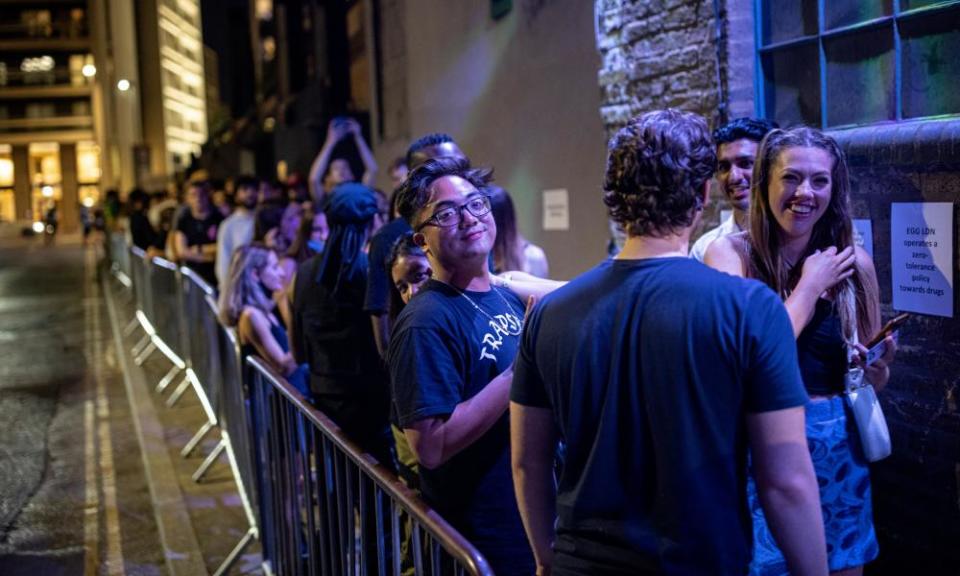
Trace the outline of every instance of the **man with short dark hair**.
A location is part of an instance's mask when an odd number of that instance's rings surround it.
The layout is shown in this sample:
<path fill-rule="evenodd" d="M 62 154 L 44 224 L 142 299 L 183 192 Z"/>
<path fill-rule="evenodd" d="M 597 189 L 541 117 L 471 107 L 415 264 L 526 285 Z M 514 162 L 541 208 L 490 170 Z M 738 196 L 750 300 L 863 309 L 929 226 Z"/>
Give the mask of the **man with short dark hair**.
<path fill-rule="evenodd" d="M 690 256 L 702 262 L 711 243 L 721 237 L 736 233 L 747 229 L 752 171 L 759 144 L 767 133 L 779 126 L 771 120 L 749 118 L 738 118 L 712 132 L 717 149 L 717 165 L 715 177 L 724 195 L 730 203 L 733 213 L 718 226 L 706 232 L 695 242 L 690 251 Z"/>
<path fill-rule="evenodd" d="M 228 273 L 231 260 L 234 253 L 237 249 L 250 243 L 253 239 L 255 219 L 253 214 L 257 203 L 259 188 L 259 182 L 256 178 L 248 176 L 239 177 L 235 186 L 234 201 L 237 207 L 220 225 L 217 235 L 217 250 L 215 266 L 216 273 L 221 293 L 228 280 Z"/>
<path fill-rule="evenodd" d="M 384 356 L 390 338 L 389 311 L 390 278 L 385 268 L 385 263 L 396 240 L 411 231 L 409 224 L 401 216 L 384 225 L 372 238 L 369 251 L 371 265 L 368 271 L 367 290 L 363 307 L 371 316 L 378 349 Z M 407 151 L 405 165 L 412 170 L 430 158 L 451 157 L 465 160 L 469 166 L 469 160 L 449 135 L 441 133 L 432 133 L 420 138 L 412 143 Z M 398 198 L 395 190 L 391 203 L 391 211 L 395 208 Z"/>
<path fill-rule="evenodd" d="M 472 170 L 464 158 L 435 158 L 415 168 L 399 191 L 398 210 L 414 229 L 414 241 L 423 249 L 435 274 L 400 313 L 387 355 L 391 375 L 393 399 L 399 424 L 419 463 L 420 485 L 425 500 L 480 550 L 498 575 L 533 573 L 533 561 L 525 542 L 510 477 L 507 409 L 513 362 L 523 324 L 524 304 L 512 292 L 493 286 L 487 263 L 497 233 L 489 200 L 481 191 L 489 180 L 489 171 Z"/>
<path fill-rule="evenodd" d="M 716 155 L 702 117 L 667 109 L 632 119 L 610 142 L 604 200 L 612 217 L 629 235 L 617 258 L 609 260 L 545 297 L 529 317 L 515 368 L 510 407 L 514 480 L 521 513 L 540 573 L 596 575 L 675 574 L 746 574 L 750 563 L 752 534 L 746 502 L 747 449 L 749 444 L 766 513 L 776 516 L 776 537 L 794 575 L 827 575 L 827 562 L 818 490 L 806 442 L 803 408 L 807 400 L 799 372 L 791 325 L 778 296 L 761 283 L 722 274 L 686 257 L 689 236 L 699 219 Z M 558 485 L 553 480 L 553 452 L 558 437 L 565 441 L 565 457 Z"/>
<path fill-rule="evenodd" d="M 214 265 L 217 249 L 216 243 L 218 227 L 224 218 L 221 213 L 213 208 L 211 201 L 211 189 L 205 181 L 194 181 L 189 183 L 185 197 L 187 209 L 181 214 L 176 223 L 174 239 L 175 252 L 180 262 L 195 271 L 211 286 L 216 285 Z"/>

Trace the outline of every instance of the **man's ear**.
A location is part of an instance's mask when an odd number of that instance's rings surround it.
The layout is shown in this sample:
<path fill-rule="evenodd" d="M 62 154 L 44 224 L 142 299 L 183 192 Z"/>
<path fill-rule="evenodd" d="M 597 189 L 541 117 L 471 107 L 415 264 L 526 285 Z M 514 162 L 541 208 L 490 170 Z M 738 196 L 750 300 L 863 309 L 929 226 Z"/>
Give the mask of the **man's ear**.
<path fill-rule="evenodd" d="M 710 184 L 711 180 L 708 179 L 703 185 L 702 196 L 702 200 L 701 207 L 704 208 L 708 205 L 710 197 Z"/>

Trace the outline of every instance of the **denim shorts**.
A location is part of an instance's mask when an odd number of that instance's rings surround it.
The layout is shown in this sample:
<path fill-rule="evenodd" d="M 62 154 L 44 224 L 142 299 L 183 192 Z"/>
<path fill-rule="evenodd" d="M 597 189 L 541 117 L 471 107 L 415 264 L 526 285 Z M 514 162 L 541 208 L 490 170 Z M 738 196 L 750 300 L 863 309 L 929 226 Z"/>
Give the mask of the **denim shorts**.
<path fill-rule="evenodd" d="M 806 433 L 819 488 L 825 529 L 829 567 L 833 571 L 864 565 L 877 557 L 879 550 L 872 519 L 871 489 L 868 464 L 863 455 L 855 423 L 847 418 L 849 411 L 842 396 L 814 400 L 806 405 Z M 748 500 L 753 524 L 754 552 L 750 575 L 765 576 L 788 574 L 785 561 L 775 542 L 764 517 L 751 469 L 747 484 Z"/>

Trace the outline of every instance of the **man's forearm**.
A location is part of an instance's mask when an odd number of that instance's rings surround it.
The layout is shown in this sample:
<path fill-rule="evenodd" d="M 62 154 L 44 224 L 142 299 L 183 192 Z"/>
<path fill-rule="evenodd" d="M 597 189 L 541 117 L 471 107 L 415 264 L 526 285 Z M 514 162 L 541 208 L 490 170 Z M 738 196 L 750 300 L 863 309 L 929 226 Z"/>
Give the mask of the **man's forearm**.
<path fill-rule="evenodd" d="M 443 464 L 458 453 L 478 440 L 484 434 L 502 417 L 508 406 L 510 385 L 512 381 L 513 373 L 511 368 L 494 378 L 481 392 L 469 399 L 458 404 L 449 418 L 444 421 L 438 418 L 433 418 L 418 422 L 405 430 L 408 439 L 417 456 L 419 463 L 426 468 L 433 469 Z"/>
<path fill-rule="evenodd" d="M 792 573 L 799 576 L 827 574 L 827 558 L 823 522 L 819 496 L 819 490 L 813 470 L 811 465 L 807 470 L 798 470 L 789 482 L 767 483 L 758 478 L 759 493 L 767 521 Z M 798 459 L 806 455 L 807 447 L 798 444 L 781 447 L 785 466 L 790 466 L 791 452 L 795 452 Z"/>
<path fill-rule="evenodd" d="M 388 314 L 385 313 L 381 314 L 371 314 L 371 320 L 375 344 L 379 353 L 382 358 L 386 357 L 387 348 L 389 344 L 390 332 L 390 322 Z"/>
<path fill-rule="evenodd" d="M 553 477 L 553 459 L 556 437 L 551 411 L 546 409 L 526 407 L 512 402 L 510 406 L 511 424 L 511 447 L 513 478 L 521 518 L 539 570 L 548 569 L 552 565 L 556 495 Z"/>

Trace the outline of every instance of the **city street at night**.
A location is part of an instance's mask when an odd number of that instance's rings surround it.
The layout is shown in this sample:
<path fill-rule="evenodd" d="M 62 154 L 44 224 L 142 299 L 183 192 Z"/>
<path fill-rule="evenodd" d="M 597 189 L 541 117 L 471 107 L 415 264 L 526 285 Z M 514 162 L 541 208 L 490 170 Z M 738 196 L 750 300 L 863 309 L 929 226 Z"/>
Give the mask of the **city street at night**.
<path fill-rule="evenodd" d="M 959 0 L 0 0 L 0 576 L 523 576 L 540 575 L 960 576 L 960 47 Z"/>
<path fill-rule="evenodd" d="M 189 479 L 200 458 L 181 459 L 177 453 L 202 417 L 196 401 L 185 397 L 180 407 L 162 412 L 139 412 L 141 432 L 134 424 L 111 315 L 129 315 L 122 298 L 108 305 L 102 280 L 95 246 L 82 247 L 79 236 L 58 238 L 54 245 L 45 245 L 42 238 L 11 238 L 8 228 L 0 227 L 6 234 L 0 238 L 0 434 L 0 573 L 6 576 L 102 574 L 167 575 L 166 554 L 177 558 L 180 573 L 212 572 L 242 533 L 243 516 L 229 509 L 237 507 L 236 488 L 224 462 L 213 469 L 202 486 Z M 146 435 L 148 446 L 170 446 L 145 458 L 137 435 Z M 143 370 L 129 371 L 134 380 L 166 368 L 147 362 Z M 157 518 L 165 522 L 167 545 L 162 544 Z M 150 394 L 143 380 L 136 380 L 144 394 Z M 242 562 L 234 573 L 248 573 Z M 174 500 L 155 502 L 157 494 Z"/>

